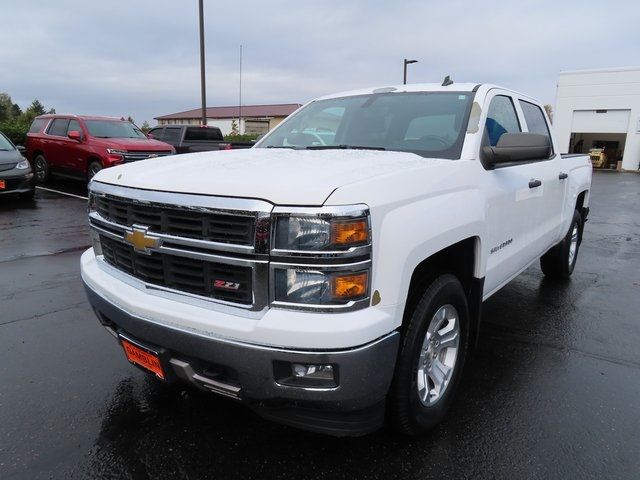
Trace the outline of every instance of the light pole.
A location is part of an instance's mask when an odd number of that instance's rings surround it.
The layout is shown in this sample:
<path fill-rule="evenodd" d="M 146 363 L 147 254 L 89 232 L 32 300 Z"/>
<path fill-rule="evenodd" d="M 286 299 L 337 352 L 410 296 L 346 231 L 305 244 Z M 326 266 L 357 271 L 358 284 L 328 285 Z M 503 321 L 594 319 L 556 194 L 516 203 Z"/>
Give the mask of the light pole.
<path fill-rule="evenodd" d="M 204 23 L 203 0 L 199 0 L 199 25 L 200 47 L 200 58 L 201 80 L 201 123 L 203 126 L 207 126 L 206 109 L 206 96 L 205 73 L 205 57 L 204 34 Z"/>
<path fill-rule="evenodd" d="M 241 136 L 243 134 L 242 121 L 242 59 L 243 47 L 244 46 L 240 45 L 239 68 L 239 115 L 238 132 Z"/>
<path fill-rule="evenodd" d="M 407 65 L 410 64 L 416 63 L 419 61 L 417 60 L 409 60 L 405 58 L 404 61 L 404 69 L 403 84 L 405 84 L 406 86 L 407 80 Z"/>

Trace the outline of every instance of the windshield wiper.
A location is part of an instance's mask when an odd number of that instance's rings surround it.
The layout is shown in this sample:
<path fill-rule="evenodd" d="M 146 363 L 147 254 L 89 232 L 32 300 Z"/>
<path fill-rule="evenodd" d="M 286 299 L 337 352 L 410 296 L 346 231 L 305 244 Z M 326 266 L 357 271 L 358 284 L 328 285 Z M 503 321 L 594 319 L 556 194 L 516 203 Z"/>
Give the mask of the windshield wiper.
<path fill-rule="evenodd" d="M 269 145 L 263 148 L 269 148 L 286 149 L 299 149 L 302 147 L 294 146 L 283 146 Z"/>
<path fill-rule="evenodd" d="M 383 147 L 363 146 L 359 146 L 342 144 L 340 145 L 319 145 L 307 146 L 306 149 L 311 150 L 320 150 L 341 149 L 369 150 L 385 151 L 387 149 Z"/>

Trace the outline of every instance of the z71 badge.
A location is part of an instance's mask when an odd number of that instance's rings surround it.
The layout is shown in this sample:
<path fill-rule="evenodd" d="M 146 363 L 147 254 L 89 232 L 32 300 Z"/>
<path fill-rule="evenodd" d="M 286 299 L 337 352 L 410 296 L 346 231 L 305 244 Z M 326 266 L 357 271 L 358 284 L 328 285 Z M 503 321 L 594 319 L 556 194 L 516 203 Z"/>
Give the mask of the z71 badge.
<path fill-rule="evenodd" d="M 214 282 L 213 286 L 215 289 L 219 289 L 235 291 L 239 290 L 240 286 L 240 283 L 230 282 L 222 280 L 214 280 Z"/>

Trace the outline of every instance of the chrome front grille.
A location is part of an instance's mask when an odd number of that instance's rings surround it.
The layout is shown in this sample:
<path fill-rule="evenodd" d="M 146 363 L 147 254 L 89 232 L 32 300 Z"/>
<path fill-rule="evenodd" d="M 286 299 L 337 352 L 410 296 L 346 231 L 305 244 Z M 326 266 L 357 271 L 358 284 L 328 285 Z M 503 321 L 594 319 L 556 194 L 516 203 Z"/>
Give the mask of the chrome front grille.
<path fill-rule="evenodd" d="M 125 163 L 141 160 L 158 157 L 171 155 L 173 153 L 170 151 L 129 151 L 123 155 L 123 159 Z"/>
<path fill-rule="evenodd" d="M 105 261 L 114 267 L 146 283 L 220 300 L 248 305 L 252 304 L 252 276 L 251 267 L 244 266 L 230 265 L 171 255 L 165 255 L 157 253 L 145 254 L 136 252 L 133 247 L 101 234 L 100 241 Z M 216 288 L 215 285 L 233 285 L 235 288 Z"/>
<path fill-rule="evenodd" d="M 217 242 L 244 245 L 253 245 L 254 239 L 254 227 L 255 217 L 229 214 L 210 213 L 172 206 L 157 206 L 146 204 L 132 203 L 129 199 L 117 197 L 105 196 L 95 198 L 95 207 L 100 216 L 110 221 L 124 226 L 141 225 L 148 227 L 150 231 L 183 237 L 199 239 Z"/>
<path fill-rule="evenodd" d="M 10 164 L 4 164 L 0 165 L 0 173 L 1 171 L 5 171 L 12 170 L 18 164 L 16 163 L 12 163 Z"/>
<path fill-rule="evenodd" d="M 150 191 L 109 185 L 93 181 L 90 187 L 90 207 L 89 220 L 94 241 L 94 248 L 99 261 L 125 275 L 132 284 L 148 291 L 194 297 L 252 311 L 261 311 L 268 306 L 268 280 L 269 240 L 271 204 L 263 201 Z M 138 240 L 151 243 L 144 245 L 136 244 Z"/>

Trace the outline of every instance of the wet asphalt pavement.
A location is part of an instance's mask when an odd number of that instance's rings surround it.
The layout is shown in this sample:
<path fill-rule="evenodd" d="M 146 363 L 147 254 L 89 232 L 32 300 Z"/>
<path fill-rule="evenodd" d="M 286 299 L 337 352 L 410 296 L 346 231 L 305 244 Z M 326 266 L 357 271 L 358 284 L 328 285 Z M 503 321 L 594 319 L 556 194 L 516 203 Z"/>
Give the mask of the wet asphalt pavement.
<path fill-rule="evenodd" d="M 116 343 L 99 325 L 85 299 L 79 275 L 79 256 L 88 243 L 84 200 L 39 190 L 34 204 L 0 197 L 0 479 L 81 478 L 127 479 L 272 478 L 408 478 L 640 478 L 640 174 L 596 173 L 588 222 L 575 273 L 567 284 L 545 280 L 536 264 L 485 303 L 481 339 L 475 355 L 467 365 L 460 390 L 446 421 L 422 439 L 405 439 L 385 430 L 362 438 L 335 439 L 269 423 L 238 404 L 188 388 L 163 385 L 129 365 Z M 50 186 L 83 195 L 80 184 L 58 182 Z"/>

